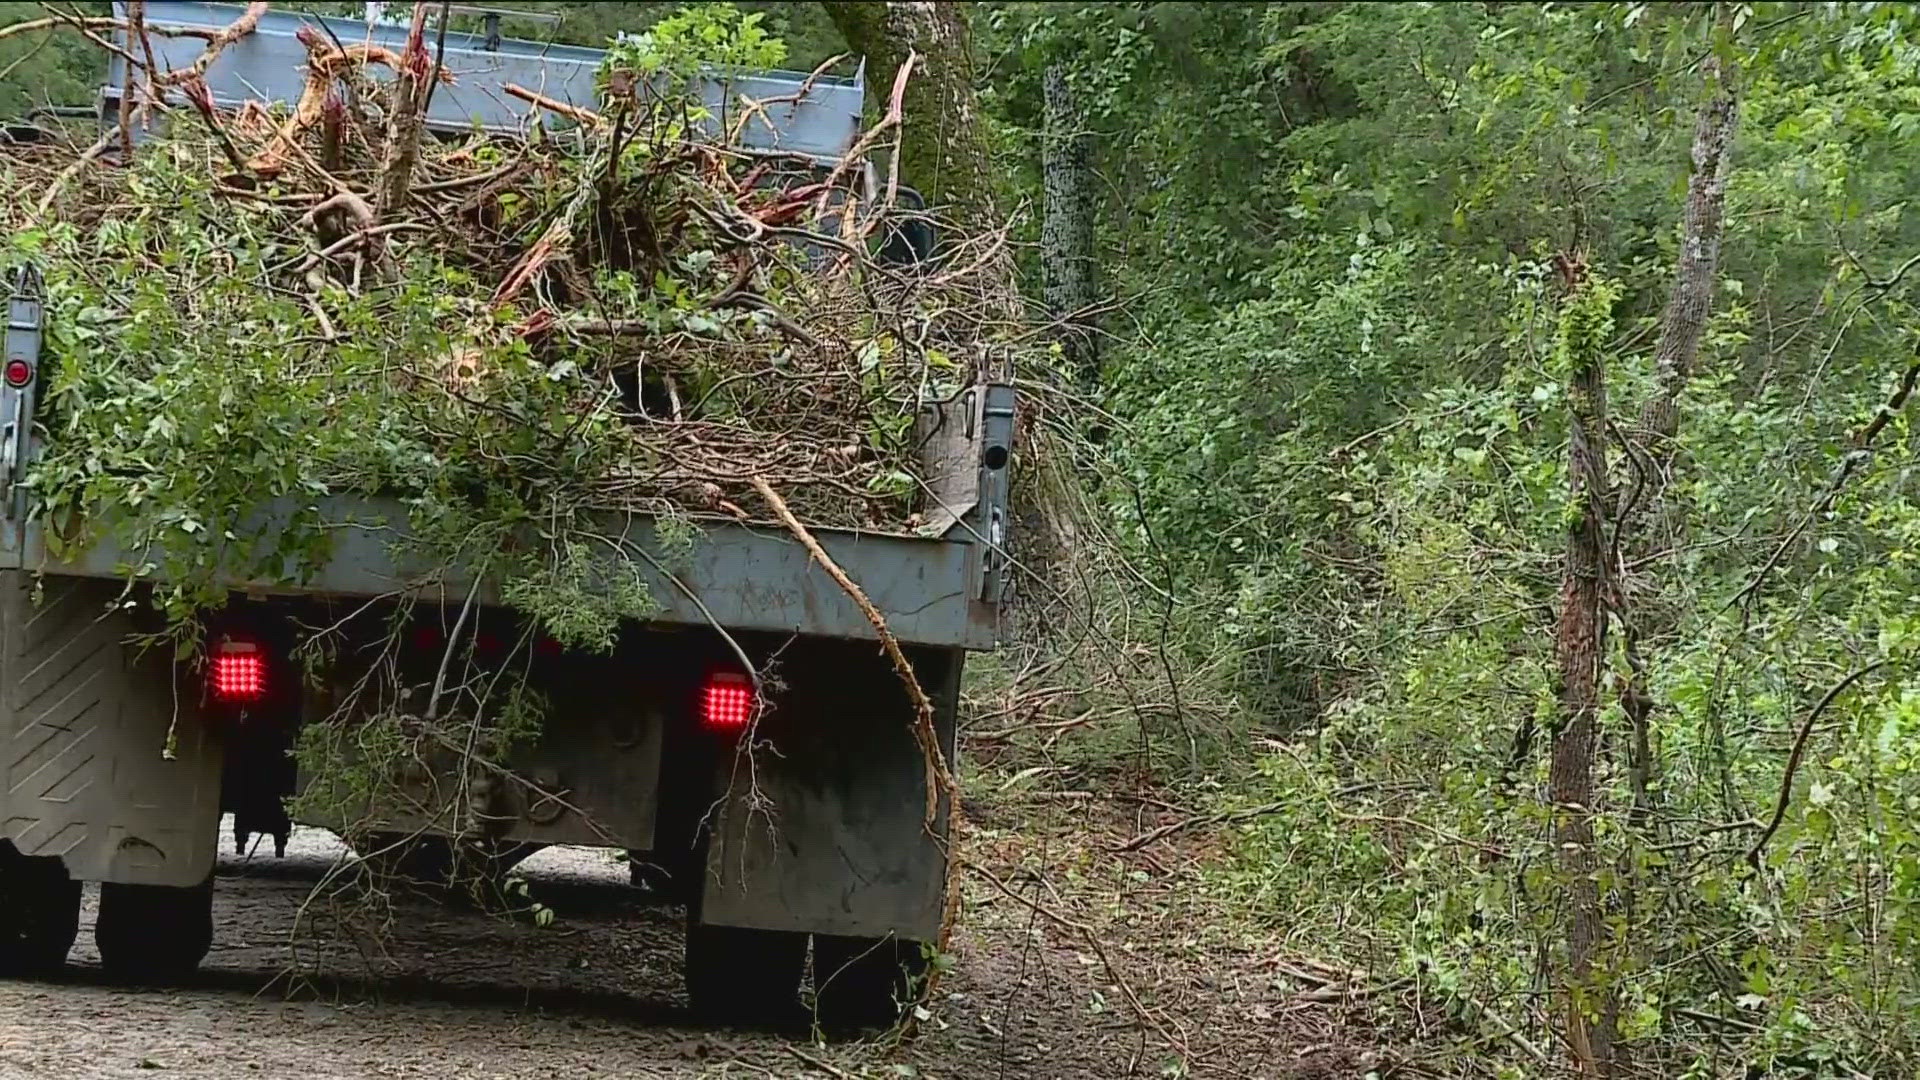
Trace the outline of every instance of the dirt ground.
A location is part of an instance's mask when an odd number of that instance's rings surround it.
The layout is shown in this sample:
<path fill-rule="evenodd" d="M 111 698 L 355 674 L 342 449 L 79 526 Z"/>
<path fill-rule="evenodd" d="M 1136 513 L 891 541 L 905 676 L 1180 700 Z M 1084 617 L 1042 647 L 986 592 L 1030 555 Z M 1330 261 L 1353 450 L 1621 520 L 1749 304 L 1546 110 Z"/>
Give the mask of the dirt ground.
<path fill-rule="evenodd" d="M 825 1046 L 801 1032 L 734 1031 L 693 1025 L 680 987 L 681 911 L 645 903 L 607 853 L 578 849 L 546 850 L 523 865 L 537 897 L 559 916 L 550 928 L 516 924 L 410 897 L 396 904 L 386 955 L 368 957 L 343 945 L 307 950 L 313 978 L 289 982 L 288 938 L 297 912 L 344 851 L 330 833 L 301 831 L 286 858 L 223 856 L 218 876 L 215 950 L 194 982 L 169 989 L 115 985 L 101 974 L 92 942 L 92 892 L 68 975 L 59 982 L 0 983 L 0 1077 L 463 1077 L 837 1077 L 950 1078 L 1180 1076 L 1360 1077 L 1373 1064 L 1325 1008 L 1251 949 L 1223 945 L 1198 929 L 1205 917 L 1163 858 L 1128 863 L 1067 842 L 1076 832 L 1064 824 L 1051 838 L 978 826 L 966 845 L 967 897 L 953 971 L 942 980 L 912 1038 Z"/>

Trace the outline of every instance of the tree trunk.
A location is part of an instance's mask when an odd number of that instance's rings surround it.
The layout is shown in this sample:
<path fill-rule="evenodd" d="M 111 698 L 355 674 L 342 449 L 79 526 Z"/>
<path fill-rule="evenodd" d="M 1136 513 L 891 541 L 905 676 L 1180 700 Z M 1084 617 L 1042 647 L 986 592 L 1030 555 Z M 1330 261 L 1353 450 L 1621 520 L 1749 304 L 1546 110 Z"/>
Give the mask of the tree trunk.
<path fill-rule="evenodd" d="M 1635 435 L 1659 469 L 1654 480 L 1664 486 L 1678 431 L 1678 400 L 1692 374 L 1712 304 L 1721 242 L 1726 188 L 1731 169 L 1731 149 L 1738 117 L 1732 73 L 1724 71 L 1717 52 L 1704 63 L 1708 91 L 1698 113 L 1691 151 L 1692 171 L 1689 180 L 1676 278 L 1662 317 L 1656 347 L 1656 389 L 1641 411 Z"/>
<path fill-rule="evenodd" d="M 1565 358 L 1570 423 L 1568 528 L 1556 642 L 1559 715 L 1550 761 L 1549 796 L 1568 900 L 1568 945 L 1565 996 L 1567 1038 L 1580 1076 L 1605 1078 L 1611 1070 L 1618 1005 L 1609 977 L 1596 961 L 1604 931 L 1593 823 L 1595 808 L 1595 761 L 1608 575 L 1605 542 L 1608 508 L 1604 434 L 1607 411 L 1604 377 L 1604 350 L 1611 332 L 1610 307 L 1615 290 L 1585 281 L 1585 268 L 1568 260 L 1570 289 L 1560 330 L 1562 354 Z"/>
<path fill-rule="evenodd" d="M 1045 136 L 1042 144 L 1044 211 L 1041 245 L 1045 305 L 1056 326 L 1055 340 L 1061 345 L 1069 371 L 1086 386 L 1097 384 L 1099 355 L 1096 321 L 1088 311 L 1096 301 L 1096 272 L 1091 138 L 1061 63 L 1052 63 L 1044 71 Z"/>
<path fill-rule="evenodd" d="M 423 112 L 432 75 L 432 62 L 425 46 L 424 31 L 430 5 L 423 0 L 415 5 L 399 68 L 395 71 L 393 111 L 389 121 L 387 152 L 380 176 L 376 217 L 387 220 L 404 208 L 410 194 L 411 180 L 425 126 Z"/>
<path fill-rule="evenodd" d="M 827 12 L 852 49 L 865 56 L 867 85 L 884 93 L 911 52 L 922 58 L 906 89 L 899 156 L 902 179 L 922 193 L 936 211 L 953 222 L 963 236 L 982 236 L 1000 226 L 989 148 L 974 105 L 974 76 L 967 4 L 923 0 L 824 2 Z"/>
<path fill-rule="evenodd" d="M 1635 480 L 1623 490 L 1613 550 L 1639 556 L 1678 545 L 1678 529 L 1667 492 L 1671 484 L 1679 425 L 1679 400 L 1693 372 L 1717 282 L 1717 264 L 1722 240 L 1725 197 L 1738 114 L 1733 73 L 1724 69 L 1717 50 L 1704 63 L 1706 85 L 1692 140 L 1690 173 L 1676 277 L 1662 317 L 1655 352 L 1655 390 L 1640 411 L 1630 450 Z M 1624 594 L 1615 600 L 1625 626 L 1624 649 L 1627 665 L 1619 695 L 1629 728 L 1628 774 L 1633 793 L 1635 823 L 1645 827 L 1651 821 L 1654 769 L 1651 728 L 1652 700 L 1647 692 L 1643 641 L 1666 620 L 1649 619 L 1645 603 Z M 1731 5 L 1722 5 L 1718 25 L 1722 34 L 1730 32 Z M 1621 581 L 1622 592 L 1630 594 L 1630 582 Z"/>

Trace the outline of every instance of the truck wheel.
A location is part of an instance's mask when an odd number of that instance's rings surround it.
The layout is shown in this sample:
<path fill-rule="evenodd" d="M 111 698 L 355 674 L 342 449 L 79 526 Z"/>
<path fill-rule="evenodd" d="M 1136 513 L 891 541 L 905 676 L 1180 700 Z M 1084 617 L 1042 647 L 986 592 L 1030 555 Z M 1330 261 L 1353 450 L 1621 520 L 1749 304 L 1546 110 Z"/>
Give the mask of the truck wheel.
<path fill-rule="evenodd" d="M 102 884 L 95 938 L 104 971 L 115 977 L 137 981 L 169 982 L 184 979 L 196 970 L 210 949 L 213 934 L 212 915 L 213 881 L 211 874 L 200 886 L 178 887 L 108 883 Z"/>
<path fill-rule="evenodd" d="M 81 903 L 81 882 L 70 880 L 59 858 L 20 856 L 10 845 L 0 841 L 0 977 L 39 977 L 60 971 L 77 936 Z"/>
<path fill-rule="evenodd" d="M 920 943 L 893 938 L 877 939 L 817 935 L 814 939 L 814 982 L 816 990 L 816 1018 L 822 1030 L 839 1033 L 888 1029 L 897 1024 L 906 1008 L 918 1000 L 925 985 L 928 963 Z"/>
<path fill-rule="evenodd" d="M 490 840 L 465 841 L 460 848 L 448 837 L 432 834 L 376 833 L 361 846 L 370 854 L 362 857 L 382 874 L 422 885 L 443 886 L 449 885 L 456 869 L 488 879 L 503 880 L 512 868 L 545 845 L 529 842 Z"/>
<path fill-rule="evenodd" d="M 445 886 L 452 871 L 453 850 L 451 843 L 446 837 L 428 834 L 376 833 L 354 846 L 365 864 L 379 875 L 421 885 Z"/>
<path fill-rule="evenodd" d="M 646 894 L 650 900 L 668 903 L 684 903 L 689 901 L 689 882 L 697 875 L 681 860 L 677 864 L 661 853 L 646 851 L 628 851 L 627 855 L 630 885 Z"/>
<path fill-rule="evenodd" d="M 687 938 L 685 980 L 693 1012 L 701 1021 L 717 1024 L 763 1027 L 785 1027 L 802 1019 L 798 993 L 805 962 L 807 937 L 800 933 L 698 924 L 690 918 Z"/>
<path fill-rule="evenodd" d="M 405 885 L 443 902 L 503 914 L 524 906 L 522 902 L 504 889 L 512 868 L 545 846 L 537 843 L 489 839 L 458 841 L 436 834 L 377 833 L 355 849 L 368 853 L 362 859 L 379 885 Z"/>

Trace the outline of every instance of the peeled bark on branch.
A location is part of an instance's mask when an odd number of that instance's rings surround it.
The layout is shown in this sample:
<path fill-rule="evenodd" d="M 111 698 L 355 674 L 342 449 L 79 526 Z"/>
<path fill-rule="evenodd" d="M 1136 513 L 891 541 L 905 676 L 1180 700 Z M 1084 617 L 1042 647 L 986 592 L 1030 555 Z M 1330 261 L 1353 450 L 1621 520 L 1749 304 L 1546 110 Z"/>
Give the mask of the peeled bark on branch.
<path fill-rule="evenodd" d="M 240 16 L 216 33 L 207 38 L 207 45 L 195 62 L 187 67 L 163 73 L 149 72 L 158 86 L 178 85 L 194 79 L 202 78 L 226 47 L 254 32 L 270 5 L 265 2 L 255 2 L 249 4 Z M 131 18 L 133 5 L 129 5 L 130 23 L 137 25 L 137 20 Z"/>
<path fill-rule="evenodd" d="M 383 218 L 405 206 L 425 124 L 423 112 L 433 73 L 433 63 L 425 46 L 424 30 L 430 4 L 422 0 L 415 4 L 408 36 L 396 70 L 393 113 L 389 124 L 388 155 L 381 172 L 377 215 Z"/>

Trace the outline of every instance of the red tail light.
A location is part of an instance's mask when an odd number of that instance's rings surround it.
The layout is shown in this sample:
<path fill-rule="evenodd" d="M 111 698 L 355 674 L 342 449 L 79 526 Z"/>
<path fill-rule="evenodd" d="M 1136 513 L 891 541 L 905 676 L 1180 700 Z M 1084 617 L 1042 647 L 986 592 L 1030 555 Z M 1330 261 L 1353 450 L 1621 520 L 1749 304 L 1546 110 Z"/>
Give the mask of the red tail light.
<path fill-rule="evenodd" d="M 221 641 L 215 648 L 210 659 L 210 692 L 216 701 L 226 704 L 245 704 L 261 701 L 267 694 L 267 661 L 264 651 L 254 642 L 229 638 Z"/>
<path fill-rule="evenodd" d="M 15 389 L 24 388 L 32 381 L 34 374 L 33 367 L 25 359 L 15 358 L 7 362 L 4 369 L 4 378 L 7 385 Z"/>
<path fill-rule="evenodd" d="M 721 672 L 711 676 L 703 690 L 701 723 L 707 730 L 724 735 L 732 735 L 743 731 L 751 721 L 754 711 L 754 694 L 752 681 L 744 675 L 731 672 Z"/>

